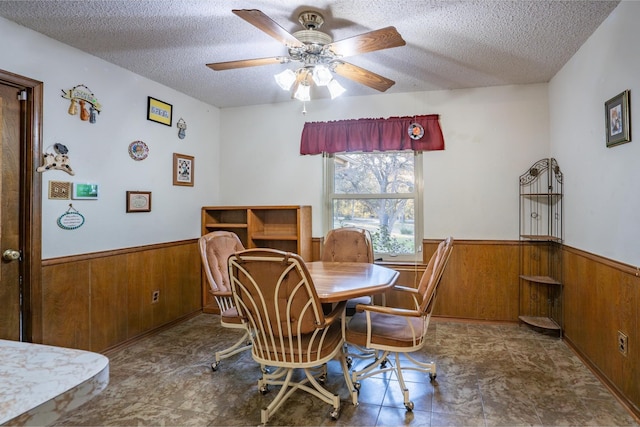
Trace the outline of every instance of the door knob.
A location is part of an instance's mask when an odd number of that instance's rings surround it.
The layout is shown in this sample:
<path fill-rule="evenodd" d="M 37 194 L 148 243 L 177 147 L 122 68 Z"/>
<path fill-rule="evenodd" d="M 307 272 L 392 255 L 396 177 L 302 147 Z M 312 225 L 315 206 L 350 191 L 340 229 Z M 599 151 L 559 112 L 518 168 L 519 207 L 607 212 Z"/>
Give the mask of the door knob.
<path fill-rule="evenodd" d="M 20 260 L 21 256 L 21 255 L 20 251 L 9 249 L 8 249 L 3 252 L 3 259 L 7 261 L 11 261 Z"/>

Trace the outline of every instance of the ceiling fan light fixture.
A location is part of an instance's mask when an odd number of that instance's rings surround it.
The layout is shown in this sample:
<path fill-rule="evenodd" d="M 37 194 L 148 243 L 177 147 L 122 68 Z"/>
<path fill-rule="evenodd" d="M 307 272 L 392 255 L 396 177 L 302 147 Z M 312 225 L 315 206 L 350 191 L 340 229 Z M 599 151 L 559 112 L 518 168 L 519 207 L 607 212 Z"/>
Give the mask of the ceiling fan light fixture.
<path fill-rule="evenodd" d="M 322 65 L 316 65 L 313 70 L 312 77 L 314 83 L 318 86 L 327 86 L 333 78 L 330 70 L 326 66 Z"/>
<path fill-rule="evenodd" d="M 291 89 L 291 85 L 292 86 L 296 79 L 296 75 L 291 69 L 287 69 L 282 72 L 275 75 L 274 77 L 277 83 L 282 89 L 287 91 Z"/>
<path fill-rule="evenodd" d="M 303 10 L 299 15 L 299 21 L 304 29 L 291 34 L 275 21 L 258 9 L 232 9 L 234 14 L 276 40 L 287 48 L 289 56 L 280 56 L 219 62 L 206 64 L 211 70 L 218 71 L 274 64 L 299 63 L 298 68 L 288 69 L 274 76 L 277 83 L 283 90 L 288 91 L 291 97 L 305 102 L 310 100 L 310 89 L 311 85 L 326 86 L 332 100 L 346 91 L 332 76 L 334 72 L 344 78 L 382 92 L 393 86 L 396 82 L 368 70 L 342 60 L 340 58 L 407 45 L 393 25 L 333 42 L 332 36 L 320 30 L 324 23 L 324 18 L 321 13 L 311 10 Z"/>
<path fill-rule="evenodd" d="M 310 87 L 306 82 L 302 82 L 298 87 L 294 95 L 294 98 L 299 100 L 302 101 L 310 101 Z"/>
<path fill-rule="evenodd" d="M 327 87 L 330 93 L 331 97 L 331 99 L 334 99 L 344 93 L 346 90 L 337 80 L 333 79 L 328 83 Z"/>

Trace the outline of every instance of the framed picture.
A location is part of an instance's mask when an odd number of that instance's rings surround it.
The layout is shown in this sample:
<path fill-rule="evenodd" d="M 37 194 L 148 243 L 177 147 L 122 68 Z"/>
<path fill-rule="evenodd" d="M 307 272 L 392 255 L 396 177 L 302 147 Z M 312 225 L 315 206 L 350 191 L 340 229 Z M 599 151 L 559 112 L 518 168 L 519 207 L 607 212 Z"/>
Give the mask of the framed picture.
<path fill-rule="evenodd" d="M 194 157 L 182 154 L 174 153 L 173 156 L 173 185 L 186 186 L 194 186 Z"/>
<path fill-rule="evenodd" d="M 172 127 L 172 105 L 164 102 L 152 97 L 148 97 L 147 119 L 153 121 Z"/>
<path fill-rule="evenodd" d="M 95 183 L 73 183 L 72 199 L 78 199 L 97 200 L 99 192 L 99 185 Z"/>
<path fill-rule="evenodd" d="M 625 91 L 605 102 L 606 128 L 606 146 L 610 147 L 627 142 L 631 141 L 630 105 L 630 90 Z"/>
<path fill-rule="evenodd" d="M 135 212 L 151 212 L 151 201 L 152 193 L 149 191 L 126 191 L 126 213 Z"/>
<path fill-rule="evenodd" d="M 51 199 L 66 200 L 70 199 L 71 195 L 71 182 L 49 181 L 49 185 L 48 198 Z"/>

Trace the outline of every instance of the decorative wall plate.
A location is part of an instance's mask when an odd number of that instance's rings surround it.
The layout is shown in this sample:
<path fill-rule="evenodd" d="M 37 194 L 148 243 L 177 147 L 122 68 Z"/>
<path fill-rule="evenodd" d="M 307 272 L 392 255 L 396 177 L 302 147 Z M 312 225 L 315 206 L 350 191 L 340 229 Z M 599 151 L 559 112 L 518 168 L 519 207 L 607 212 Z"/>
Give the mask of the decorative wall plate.
<path fill-rule="evenodd" d="M 422 138 L 424 134 L 424 130 L 422 126 L 418 123 L 414 123 L 410 125 L 408 129 L 408 133 L 411 139 L 416 140 Z"/>
<path fill-rule="evenodd" d="M 135 141 L 130 144 L 128 149 L 130 157 L 134 160 L 139 161 L 146 159 L 149 153 L 149 149 L 147 145 L 142 141 Z"/>

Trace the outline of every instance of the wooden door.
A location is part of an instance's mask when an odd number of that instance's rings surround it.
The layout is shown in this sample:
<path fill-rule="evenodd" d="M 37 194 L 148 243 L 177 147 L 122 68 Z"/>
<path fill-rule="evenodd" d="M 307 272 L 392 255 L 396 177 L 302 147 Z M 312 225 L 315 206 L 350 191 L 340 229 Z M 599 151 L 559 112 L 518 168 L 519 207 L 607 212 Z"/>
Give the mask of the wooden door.
<path fill-rule="evenodd" d="M 20 147 L 21 135 L 21 109 L 18 97 L 20 90 L 16 87 L 0 84 L 0 133 L 1 137 L 0 156 L 2 163 L 0 171 L 0 254 L 3 258 L 0 262 L 0 339 L 21 340 L 21 313 L 22 249 L 22 244 L 20 236 L 20 202 L 21 152 Z"/>
<path fill-rule="evenodd" d="M 42 178 L 36 170 L 41 161 L 43 82 L 0 69 L 0 94 L 2 110 L 0 123 L 0 209 L 0 337 L 42 343 L 42 280 L 41 276 L 42 194 Z M 16 261 L 4 261 L 2 255 L 6 248 L 21 251 L 21 259 Z M 14 240 L 6 242 L 10 245 L 17 244 L 18 248 L 5 245 L 5 238 Z M 15 302 L 16 291 L 21 299 Z M 20 316 L 20 306 L 22 310 L 22 320 Z M 14 287 L 18 281 L 18 290 Z"/>

